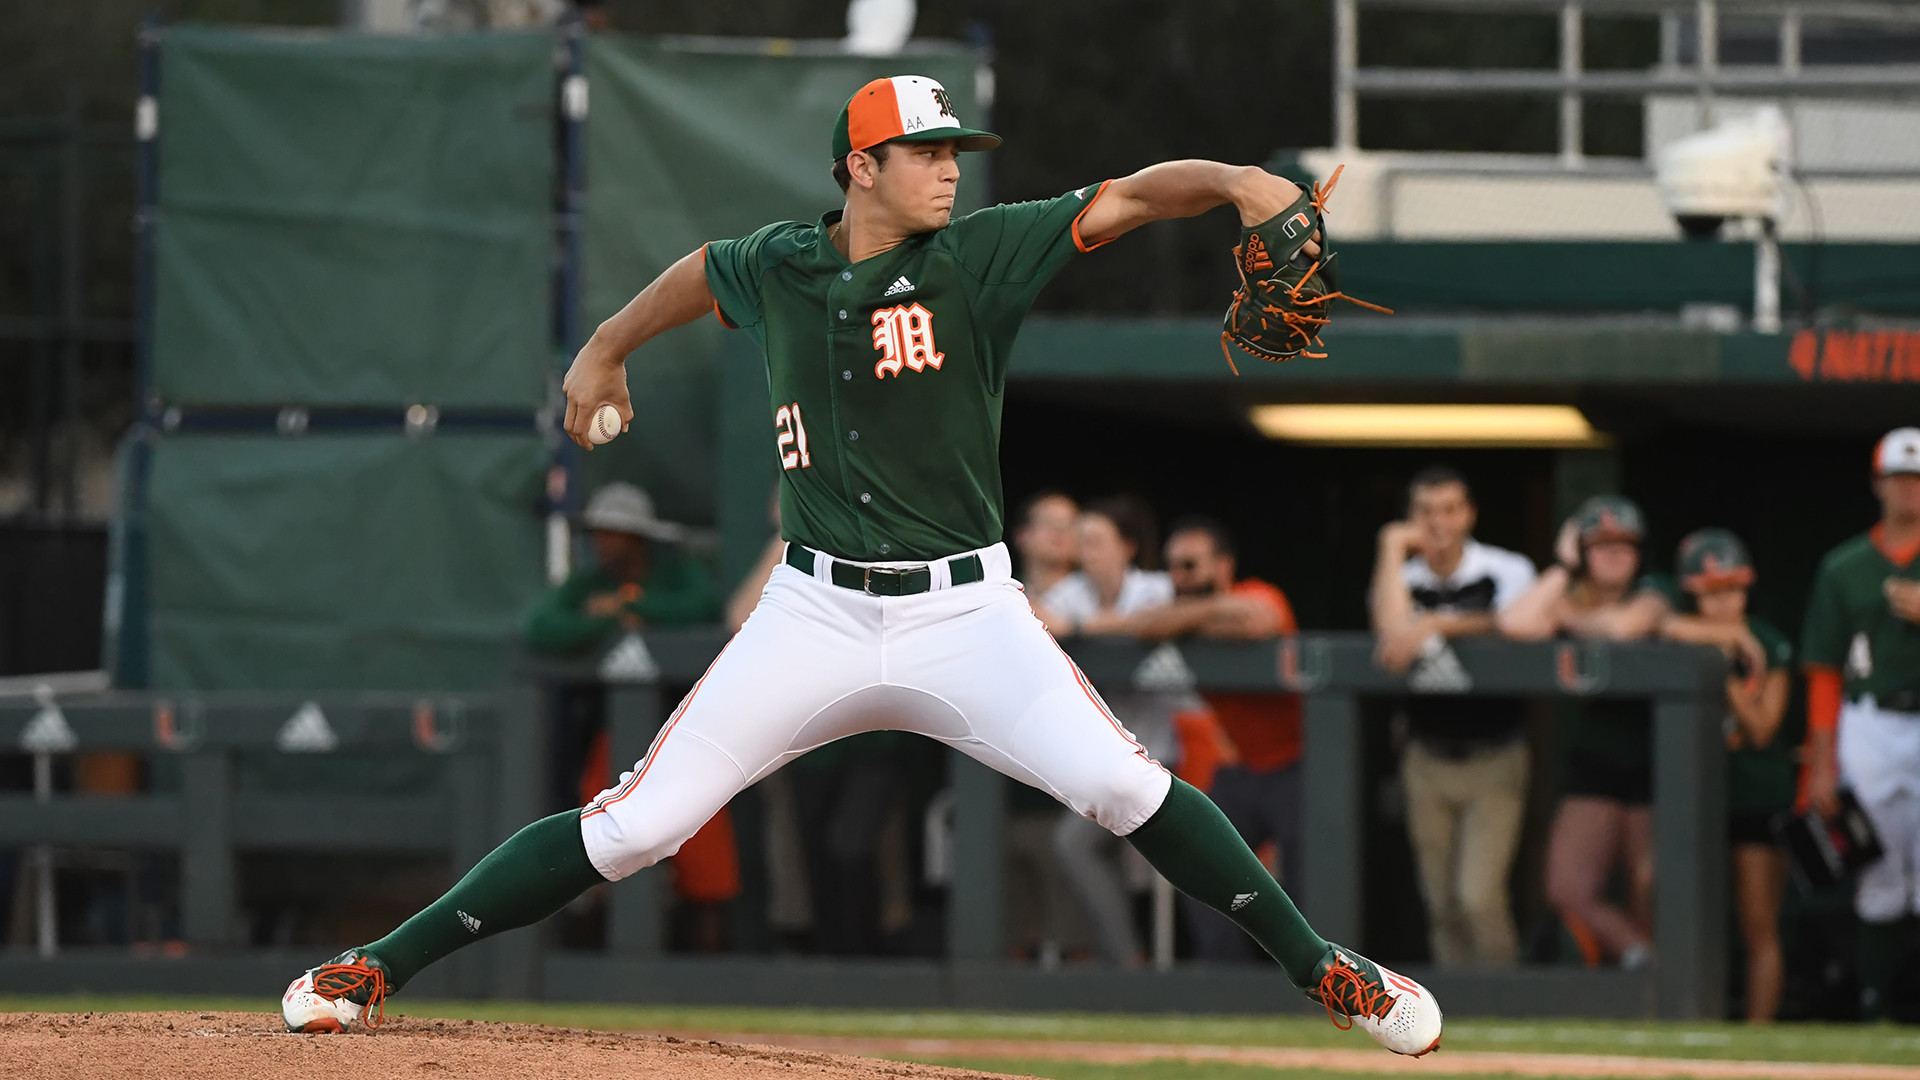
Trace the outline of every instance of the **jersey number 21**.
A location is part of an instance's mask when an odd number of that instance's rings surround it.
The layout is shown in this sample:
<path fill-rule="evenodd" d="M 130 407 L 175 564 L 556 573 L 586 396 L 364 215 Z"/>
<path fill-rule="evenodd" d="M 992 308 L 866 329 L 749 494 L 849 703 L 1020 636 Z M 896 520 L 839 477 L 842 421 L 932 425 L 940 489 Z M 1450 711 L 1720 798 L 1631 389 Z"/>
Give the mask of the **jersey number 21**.
<path fill-rule="evenodd" d="M 775 415 L 775 423 L 778 431 L 777 442 L 777 452 L 784 470 L 809 467 L 811 463 L 808 448 L 808 440 L 799 402 L 780 406 Z"/>

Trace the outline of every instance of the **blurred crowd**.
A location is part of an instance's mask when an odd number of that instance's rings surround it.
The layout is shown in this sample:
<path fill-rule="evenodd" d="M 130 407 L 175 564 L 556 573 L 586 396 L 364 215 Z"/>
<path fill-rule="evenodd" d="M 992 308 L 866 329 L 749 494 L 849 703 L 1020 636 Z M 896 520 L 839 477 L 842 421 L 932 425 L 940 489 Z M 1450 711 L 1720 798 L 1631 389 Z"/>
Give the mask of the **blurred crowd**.
<path fill-rule="evenodd" d="M 1542 739 L 1538 703 L 1473 695 L 1454 647 L 1462 638 L 1672 640 L 1724 652 L 1730 868 L 1746 1016 L 1764 1022 L 1782 1010 L 1782 900 L 1793 868 L 1809 891 L 1821 884 L 1819 857 L 1788 858 L 1796 833 L 1851 814 L 1866 821 L 1878 848 L 1835 872 L 1854 881 L 1860 1014 L 1884 1017 L 1920 907 L 1920 581 L 1920 429 L 1901 429 L 1880 444 L 1873 479 L 1883 519 L 1823 564 L 1799 648 L 1746 604 L 1759 570 L 1740 536 L 1711 526 L 1685 535 L 1666 572 L 1653 572 L 1642 510 L 1624 495 L 1593 496 L 1562 524 L 1548 566 L 1475 539 L 1476 507 L 1469 478 L 1441 463 L 1410 477 L 1402 518 L 1383 523 L 1367 595 L 1379 668 L 1406 676 L 1414 694 L 1392 704 L 1392 740 L 1406 836 L 1424 903 L 1428 958 L 1438 965 L 1496 967 L 1545 956 L 1515 922 L 1516 867 L 1538 784 L 1556 796 L 1545 821 L 1540 896 L 1565 957 L 1586 965 L 1641 969 L 1654 962 L 1651 702 L 1621 697 L 1557 702 Z M 1150 505 L 1127 494 L 1082 501 L 1046 490 L 1018 507 L 1007 530 L 1033 610 L 1057 638 L 1109 634 L 1155 644 L 1133 686 L 1103 692 L 1112 710 L 1147 753 L 1210 795 L 1287 890 L 1302 893 L 1302 703 L 1296 694 L 1195 691 L 1173 639 L 1262 640 L 1296 633 L 1294 613 L 1279 586 L 1239 572 L 1239 537 L 1210 517 L 1178 518 L 1161 534 Z M 832 954 L 935 954 L 951 807 L 937 746 L 894 733 L 872 733 L 822 748 L 757 787 L 752 822 L 773 946 Z M 1009 805 L 1009 950 L 1036 963 L 1145 964 L 1175 901 L 1128 845 L 1039 793 L 1018 789 Z M 640 627 L 746 620 L 782 550 L 777 539 L 728 601 L 696 562 L 659 543 L 677 538 L 640 490 L 618 483 L 598 492 L 584 513 L 599 559 L 553 591 L 527 619 L 529 645 L 554 654 L 596 648 Z M 727 949 L 743 877 L 734 807 L 720 814 L 673 860 L 679 948 Z M 612 779 L 594 688 L 579 687 L 556 732 L 555 802 L 576 804 Z M 1259 960 L 1252 943 L 1219 914 L 1181 899 L 1176 932 L 1181 956 L 1219 963 Z M 1789 715 L 1796 670 L 1805 672 L 1807 709 Z M 1857 719 L 1863 689 L 1883 696 L 1873 716 Z M 1552 744 L 1556 769 L 1542 769 L 1543 741 Z M 1875 652 L 1886 667 L 1868 684 Z"/>

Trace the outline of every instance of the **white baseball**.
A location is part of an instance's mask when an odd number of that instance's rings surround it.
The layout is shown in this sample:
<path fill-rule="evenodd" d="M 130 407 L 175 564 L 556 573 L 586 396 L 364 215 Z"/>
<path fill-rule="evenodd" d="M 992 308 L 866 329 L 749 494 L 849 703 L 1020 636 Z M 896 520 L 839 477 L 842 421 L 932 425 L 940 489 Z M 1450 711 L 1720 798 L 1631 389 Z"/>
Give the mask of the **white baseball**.
<path fill-rule="evenodd" d="M 588 434 L 589 441 L 595 445 L 606 444 L 622 432 L 622 419 L 617 408 L 610 404 L 603 404 L 594 413 Z"/>

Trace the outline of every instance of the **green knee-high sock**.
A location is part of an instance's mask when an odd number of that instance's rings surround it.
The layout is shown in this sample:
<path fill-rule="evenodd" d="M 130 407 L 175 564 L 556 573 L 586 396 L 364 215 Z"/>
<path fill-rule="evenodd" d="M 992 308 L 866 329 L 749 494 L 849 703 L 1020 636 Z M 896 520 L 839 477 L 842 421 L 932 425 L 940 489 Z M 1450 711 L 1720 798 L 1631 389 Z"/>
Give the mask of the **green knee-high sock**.
<path fill-rule="evenodd" d="M 485 857 L 442 897 L 366 948 L 386 967 L 389 989 L 397 990 L 427 966 L 465 946 L 504 931 L 536 923 L 558 911 L 588 888 L 607 880 L 588 860 L 581 831 L 579 810 L 570 810 L 529 824 Z"/>
<path fill-rule="evenodd" d="M 1316 934 L 1218 807 L 1204 794 L 1176 777 L 1161 808 L 1125 839 L 1172 885 L 1222 913 L 1250 934 L 1285 970 L 1296 987 L 1312 987 L 1316 966 L 1330 945 Z"/>

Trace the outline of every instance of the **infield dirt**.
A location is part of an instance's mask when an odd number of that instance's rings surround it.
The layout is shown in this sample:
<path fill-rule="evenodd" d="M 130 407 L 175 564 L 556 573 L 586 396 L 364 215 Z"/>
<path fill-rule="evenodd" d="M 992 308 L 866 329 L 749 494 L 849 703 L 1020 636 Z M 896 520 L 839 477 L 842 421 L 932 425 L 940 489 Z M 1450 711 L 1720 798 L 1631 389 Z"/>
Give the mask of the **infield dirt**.
<path fill-rule="evenodd" d="M 249 1080 L 277 1076 L 478 1080 L 514 1080 L 646 1078 L 664 1080 L 988 1080 L 990 1074 L 803 1050 L 748 1046 L 667 1036 L 596 1032 L 552 1027 L 390 1016 L 377 1033 L 311 1036 L 286 1033 L 275 1015 L 249 1013 L 152 1012 L 148 1013 L 0 1013 L 0 1075 L 11 1080 L 181 1080 Z"/>

